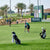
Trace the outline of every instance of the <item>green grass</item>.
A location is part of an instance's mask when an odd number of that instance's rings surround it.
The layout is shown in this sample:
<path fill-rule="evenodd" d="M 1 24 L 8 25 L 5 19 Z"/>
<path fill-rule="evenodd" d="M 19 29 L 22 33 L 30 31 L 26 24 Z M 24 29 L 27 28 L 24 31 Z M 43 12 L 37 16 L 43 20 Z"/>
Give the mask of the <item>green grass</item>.
<path fill-rule="evenodd" d="M 50 18 L 50 15 L 47 15 L 47 18 Z M 45 18 L 45 16 L 42 17 Z"/>
<path fill-rule="evenodd" d="M 36 22 L 32 22 L 34 23 L 30 23 L 31 28 L 30 29 L 30 33 L 26 32 L 28 31 L 24 32 L 24 24 L 19 24 L 17 25 L 18 24 L 12 25 L 10 28 L 9 25 L 1 26 L 0 27 L 0 50 L 50 50 L 50 23 L 44 23 L 38 22 L 40 23 Z M 12 38 L 12 33 L 10 32 L 15 31 L 16 33 L 16 34 L 21 41 L 22 44 L 21 45 L 17 45 L 17 44 L 11 42 Z M 41 39 L 39 35 L 40 31 L 41 33 L 41 29 L 42 25 L 45 29 L 46 27 L 47 33 L 46 31 L 47 36 L 46 39 Z"/>
<path fill-rule="evenodd" d="M 47 18 L 50 18 L 50 15 L 47 15 Z"/>
<path fill-rule="evenodd" d="M 23 18 L 34 18 L 34 16 L 26 15 L 27 16 L 23 16 Z"/>

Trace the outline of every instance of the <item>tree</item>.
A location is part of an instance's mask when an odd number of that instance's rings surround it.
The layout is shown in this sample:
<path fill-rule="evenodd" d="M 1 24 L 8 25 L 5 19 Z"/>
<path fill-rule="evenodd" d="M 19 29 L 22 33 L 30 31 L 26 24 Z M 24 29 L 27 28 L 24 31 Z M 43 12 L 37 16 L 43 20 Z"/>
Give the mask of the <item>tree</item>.
<path fill-rule="evenodd" d="M 3 17 L 5 15 L 7 18 L 7 10 L 9 9 L 8 5 L 4 5 L 6 6 L 0 7 L 0 8 L 3 12 Z"/>
<path fill-rule="evenodd" d="M 17 8 L 18 10 L 18 15 L 19 17 L 19 8 L 18 3 L 15 8 Z"/>
<path fill-rule="evenodd" d="M 5 8 L 4 7 L 0 7 L 0 10 L 2 11 L 0 11 L 2 15 L 3 17 L 4 15 L 4 10 Z"/>
<path fill-rule="evenodd" d="M 7 19 L 7 10 L 9 9 L 8 5 L 6 5 L 4 6 L 5 10 L 4 8 L 4 13 Z"/>
<path fill-rule="evenodd" d="M 21 11 L 21 16 L 22 14 L 22 10 L 25 9 L 26 9 L 26 5 L 23 3 L 19 3 L 17 4 L 18 12 L 19 14 L 19 8 Z"/>
<path fill-rule="evenodd" d="M 30 4 L 29 8 L 31 13 L 33 12 L 33 4 Z"/>
<path fill-rule="evenodd" d="M 3 10 L 0 9 L 0 16 L 3 16 L 4 14 Z"/>

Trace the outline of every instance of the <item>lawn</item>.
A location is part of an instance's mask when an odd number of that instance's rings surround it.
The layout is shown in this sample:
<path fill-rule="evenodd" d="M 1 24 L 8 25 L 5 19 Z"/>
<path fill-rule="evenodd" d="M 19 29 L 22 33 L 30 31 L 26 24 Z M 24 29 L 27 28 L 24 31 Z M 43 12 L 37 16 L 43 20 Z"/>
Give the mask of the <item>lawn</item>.
<path fill-rule="evenodd" d="M 32 22 L 34 23 L 30 23 L 31 28 L 30 29 L 30 33 L 26 32 L 28 31 L 24 32 L 24 24 L 18 24 L 12 25 L 10 28 L 9 25 L 1 26 L 0 27 L 0 50 L 50 50 L 50 23 L 46 23 L 42 22 L 44 23 L 40 22 Z M 16 33 L 16 34 L 21 41 L 21 45 L 18 45 L 14 43 L 12 43 L 12 33 L 10 32 L 15 31 Z M 42 25 L 45 29 L 46 27 L 47 33 L 46 31 L 47 36 L 46 39 L 44 39 L 40 38 L 39 34 L 41 31 L 41 29 Z"/>

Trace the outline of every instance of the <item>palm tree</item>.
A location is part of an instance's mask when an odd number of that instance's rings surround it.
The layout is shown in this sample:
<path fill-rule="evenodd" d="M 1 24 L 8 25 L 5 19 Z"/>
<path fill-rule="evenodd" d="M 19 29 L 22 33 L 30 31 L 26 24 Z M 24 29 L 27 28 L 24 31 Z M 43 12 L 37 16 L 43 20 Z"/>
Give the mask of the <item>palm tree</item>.
<path fill-rule="evenodd" d="M 1 13 L 3 17 L 4 15 L 4 10 L 5 8 L 4 7 L 0 7 Z"/>
<path fill-rule="evenodd" d="M 22 10 L 25 9 L 26 9 L 26 5 L 23 3 L 18 3 L 17 5 L 18 11 L 18 13 L 20 8 L 21 12 L 21 16 L 22 14 Z"/>
<path fill-rule="evenodd" d="M 0 8 L 3 12 L 3 17 L 5 15 L 7 18 L 7 10 L 9 9 L 8 5 L 6 5 Z"/>
<path fill-rule="evenodd" d="M 19 7 L 17 3 L 17 5 L 18 6 L 14 7 L 18 9 L 18 17 L 19 15 Z"/>
<path fill-rule="evenodd" d="M 0 16 L 2 16 L 2 10 L 0 8 Z"/>
<path fill-rule="evenodd" d="M 6 5 L 4 6 L 5 10 L 4 8 L 4 13 L 7 19 L 7 10 L 9 9 L 8 5 Z"/>
<path fill-rule="evenodd" d="M 29 8 L 31 13 L 33 12 L 33 4 L 30 4 Z"/>

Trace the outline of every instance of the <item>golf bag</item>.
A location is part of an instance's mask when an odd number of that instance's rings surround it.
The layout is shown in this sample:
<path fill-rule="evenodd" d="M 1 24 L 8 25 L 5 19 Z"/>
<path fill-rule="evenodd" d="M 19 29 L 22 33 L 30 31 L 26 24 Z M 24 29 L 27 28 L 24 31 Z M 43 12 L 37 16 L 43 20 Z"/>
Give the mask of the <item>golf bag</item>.
<path fill-rule="evenodd" d="M 45 39 L 46 38 L 46 34 L 44 33 L 45 34 L 40 33 L 41 38 Z"/>
<path fill-rule="evenodd" d="M 40 33 L 41 38 L 45 39 L 46 37 L 46 30 L 42 29 L 44 30 Z"/>
<path fill-rule="evenodd" d="M 15 40 L 16 45 L 17 44 L 21 44 L 21 43 L 16 34 L 14 33 L 16 32 L 12 32 L 13 36 L 13 40 L 14 38 L 13 42 Z"/>

